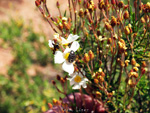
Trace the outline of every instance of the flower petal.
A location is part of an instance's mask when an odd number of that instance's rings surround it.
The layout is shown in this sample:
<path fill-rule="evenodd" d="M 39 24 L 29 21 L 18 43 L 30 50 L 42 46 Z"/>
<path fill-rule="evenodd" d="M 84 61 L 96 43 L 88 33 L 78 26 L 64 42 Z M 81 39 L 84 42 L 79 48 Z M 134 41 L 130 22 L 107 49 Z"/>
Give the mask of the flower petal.
<path fill-rule="evenodd" d="M 65 38 L 61 37 L 62 41 L 62 45 L 67 44 L 68 44 L 68 42 Z"/>
<path fill-rule="evenodd" d="M 70 84 L 71 86 L 75 84 L 74 79 L 73 77 L 68 80 L 70 80 Z"/>
<path fill-rule="evenodd" d="M 78 39 L 80 37 L 77 35 L 70 34 L 67 39 L 69 43 L 70 43 Z"/>
<path fill-rule="evenodd" d="M 70 74 L 72 74 L 74 72 L 74 68 L 73 63 L 68 63 L 70 62 L 65 61 L 62 66 L 63 70 L 69 73 Z"/>
<path fill-rule="evenodd" d="M 71 88 L 74 89 L 80 89 L 82 87 L 78 84 L 76 84 Z"/>
<path fill-rule="evenodd" d="M 84 88 L 87 88 L 87 86 L 85 82 L 84 84 L 82 84 L 83 89 Z"/>
<path fill-rule="evenodd" d="M 64 62 L 65 60 L 63 56 L 63 53 L 60 51 L 56 51 L 54 57 L 54 62 L 59 64 Z"/>
<path fill-rule="evenodd" d="M 72 50 L 68 47 L 64 50 L 63 54 L 65 55 L 65 54 L 70 52 Z"/>
<path fill-rule="evenodd" d="M 54 48 L 54 44 L 53 46 L 54 41 L 50 40 L 49 39 L 49 44 L 48 44 L 50 48 Z"/>
<path fill-rule="evenodd" d="M 74 41 L 71 46 L 70 49 L 74 51 L 74 52 L 77 51 L 77 50 L 79 47 L 80 46 L 78 42 L 76 41 Z"/>

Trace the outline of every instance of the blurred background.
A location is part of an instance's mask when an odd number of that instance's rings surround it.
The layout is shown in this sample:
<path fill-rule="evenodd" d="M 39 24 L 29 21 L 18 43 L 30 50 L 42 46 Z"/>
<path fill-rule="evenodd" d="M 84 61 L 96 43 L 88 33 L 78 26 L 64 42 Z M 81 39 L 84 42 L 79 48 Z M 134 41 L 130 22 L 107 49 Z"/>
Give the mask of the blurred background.
<path fill-rule="evenodd" d="M 48 46 L 48 40 L 53 38 L 54 33 L 49 25 L 43 18 L 41 14 L 35 5 L 35 0 L 0 0 L 0 113 L 38 113 L 46 111 L 48 108 L 47 103 L 52 101 L 52 97 L 57 98 L 60 96 L 51 84 L 50 80 L 55 79 L 56 74 L 62 75 L 61 67 L 54 65 L 52 52 L 50 50 Z M 49 4 L 47 4 L 52 16 L 58 16 L 58 11 L 56 7 L 56 0 L 47 0 Z M 60 0 L 61 7 L 61 11 L 64 12 L 67 7 L 66 6 L 68 0 Z M 141 0 L 145 3 L 146 1 Z M 57 67 L 57 72 L 56 70 Z"/>
<path fill-rule="evenodd" d="M 53 38 L 54 33 L 49 25 L 43 18 L 41 14 L 35 5 L 35 0 L 0 0 L 0 113 L 38 113 L 46 111 L 48 108 L 47 103 L 52 101 L 52 97 L 57 98 L 60 96 L 51 84 L 51 80 L 54 79 L 57 74 L 62 75 L 61 69 L 58 65 L 54 65 L 53 60 L 53 56 L 51 51 L 48 45 L 48 40 Z M 56 8 L 56 0 L 48 0 L 48 7 L 53 16 L 58 16 L 58 11 Z M 60 1 L 62 5 L 62 11 L 65 10 L 64 5 L 66 8 L 66 0 Z M 57 72 L 56 70 L 57 67 Z"/>

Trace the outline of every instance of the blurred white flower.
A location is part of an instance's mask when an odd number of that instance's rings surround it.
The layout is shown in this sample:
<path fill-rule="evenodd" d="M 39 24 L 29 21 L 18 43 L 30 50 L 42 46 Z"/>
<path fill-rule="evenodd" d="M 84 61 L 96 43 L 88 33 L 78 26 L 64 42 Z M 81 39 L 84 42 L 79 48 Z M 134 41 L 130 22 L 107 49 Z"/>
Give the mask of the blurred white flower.
<path fill-rule="evenodd" d="M 79 38 L 79 36 L 77 35 L 70 34 L 67 39 L 66 39 L 62 37 L 60 37 L 58 33 L 55 33 L 54 35 L 54 39 L 57 39 L 58 43 L 64 45 L 68 45 L 68 44 L 73 42 Z M 49 40 L 49 46 L 52 50 L 54 47 L 55 42 L 53 40 Z"/>
<path fill-rule="evenodd" d="M 68 46 L 63 53 L 60 51 L 56 51 L 54 57 L 54 62 L 59 64 L 63 63 L 62 67 L 64 71 L 69 72 L 67 73 L 71 74 L 75 71 L 74 70 L 73 62 L 70 62 L 70 58 L 69 60 L 70 56 L 70 52 L 73 52 L 74 54 L 75 50 L 76 52 L 79 47 L 79 43 L 76 41 L 74 41 L 71 45 L 70 49 Z"/>
<path fill-rule="evenodd" d="M 86 83 L 88 80 L 88 79 L 83 77 L 84 74 L 85 76 L 85 72 L 83 70 L 81 75 L 81 72 L 75 72 L 69 75 L 73 78 L 68 78 L 69 82 L 70 80 L 70 85 L 74 87 L 71 88 L 76 89 L 80 89 L 82 85 L 83 88 L 86 88 L 87 87 Z M 83 75 L 82 76 L 82 74 L 83 74 Z"/>
<path fill-rule="evenodd" d="M 79 38 L 79 36 L 77 35 L 70 34 L 67 39 L 66 39 L 62 37 L 61 36 L 62 41 L 62 45 L 68 44 L 72 42 L 73 42 Z"/>
<path fill-rule="evenodd" d="M 49 44 L 48 44 L 51 49 L 55 48 L 54 47 L 54 41 L 53 40 L 49 40 Z"/>

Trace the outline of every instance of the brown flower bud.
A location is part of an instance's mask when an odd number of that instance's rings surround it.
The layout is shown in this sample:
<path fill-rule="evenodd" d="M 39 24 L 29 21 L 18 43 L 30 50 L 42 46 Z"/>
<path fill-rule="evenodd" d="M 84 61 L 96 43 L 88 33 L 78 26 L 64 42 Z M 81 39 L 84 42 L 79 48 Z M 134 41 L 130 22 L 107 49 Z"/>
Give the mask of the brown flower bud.
<path fill-rule="evenodd" d="M 65 79 L 61 77 L 60 79 L 61 83 L 65 83 Z"/>
<path fill-rule="evenodd" d="M 60 6 L 59 2 L 57 0 L 56 5 L 58 9 Z"/>
<path fill-rule="evenodd" d="M 58 99 L 57 101 L 54 97 L 53 100 L 53 104 L 56 105 L 58 104 Z"/>
<path fill-rule="evenodd" d="M 132 58 L 131 63 L 133 66 L 136 65 L 136 62 L 134 58 Z"/>
<path fill-rule="evenodd" d="M 78 0 L 78 3 L 81 4 L 81 0 Z"/>
<path fill-rule="evenodd" d="M 113 15 L 111 18 L 111 25 L 113 28 L 116 24 L 117 26 L 117 20 Z"/>
<path fill-rule="evenodd" d="M 130 5 L 124 5 L 124 9 L 127 9 L 129 6 Z"/>
<path fill-rule="evenodd" d="M 113 93 L 108 93 L 107 95 L 108 97 L 112 97 L 113 95 Z"/>
<path fill-rule="evenodd" d="M 94 83 L 97 84 L 99 83 L 99 80 L 98 79 L 94 79 Z"/>
<path fill-rule="evenodd" d="M 84 62 L 87 63 L 90 61 L 90 58 L 88 54 L 86 52 L 84 55 Z"/>
<path fill-rule="evenodd" d="M 105 22 L 105 27 L 108 31 L 112 30 L 112 26 L 107 22 Z"/>
<path fill-rule="evenodd" d="M 131 86 L 133 85 L 133 82 L 130 78 L 128 81 L 128 85 Z"/>
<path fill-rule="evenodd" d="M 146 67 L 147 66 L 145 61 L 142 62 L 142 67 Z"/>
<path fill-rule="evenodd" d="M 123 17 L 125 18 L 123 19 L 128 19 L 129 17 L 129 12 L 127 11 L 125 11 Z"/>
<path fill-rule="evenodd" d="M 128 26 L 126 26 L 125 29 L 125 34 L 128 35 L 130 34 L 130 30 Z"/>
<path fill-rule="evenodd" d="M 56 76 L 57 80 L 60 80 L 62 78 L 58 75 Z"/>
<path fill-rule="evenodd" d="M 98 6 L 100 10 L 103 9 L 104 9 L 105 5 L 104 1 L 102 0 L 98 3 Z"/>
<path fill-rule="evenodd" d="M 69 23 L 65 22 L 64 23 L 64 27 L 66 30 L 70 30 L 71 26 Z"/>
<path fill-rule="evenodd" d="M 84 12 L 84 16 L 86 16 L 89 12 L 87 8 Z"/>
<path fill-rule="evenodd" d="M 107 43 L 107 44 L 111 44 L 112 43 L 112 39 L 110 38 L 108 38 Z"/>
<path fill-rule="evenodd" d="M 145 68 L 142 67 L 141 70 L 142 75 L 145 74 Z"/>
<path fill-rule="evenodd" d="M 124 4 L 123 1 L 119 1 L 118 6 L 119 8 L 123 8 Z"/>
<path fill-rule="evenodd" d="M 102 77 L 105 77 L 105 73 L 103 71 L 101 74 Z"/>
<path fill-rule="evenodd" d="M 141 23 L 145 23 L 146 22 L 143 16 L 141 19 Z"/>
<path fill-rule="evenodd" d="M 125 66 L 127 67 L 129 62 L 131 62 L 129 60 L 125 60 Z"/>
<path fill-rule="evenodd" d="M 150 2 L 147 2 L 146 7 L 146 8 L 150 13 Z"/>
<path fill-rule="evenodd" d="M 126 66 L 125 65 L 123 61 L 121 61 L 121 65 L 120 63 L 121 67 L 122 67 Z"/>
<path fill-rule="evenodd" d="M 136 73 L 138 70 L 138 69 L 135 65 L 135 67 L 133 67 L 133 69 Z"/>
<path fill-rule="evenodd" d="M 50 103 L 48 103 L 49 110 L 50 109 L 54 106 Z"/>
<path fill-rule="evenodd" d="M 149 16 L 147 15 L 145 15 L 144 18 L 147 23 L 149 20 Z"/>
<path fill-rule="evenodd" d="M 97 35 L 100 36 L 101 34 L 100 30 L 97 30 Z"/>
<path fill-rule="evenodd" d="M 56 85 L 56 82 L 53 80 L 51 81 L 53 85 Z"/>
<path fill-rule="evenodd" d="M 35 4 L 38 8 L 41 4 L 41 1 L 37 0 L 35 2 Z"/>
<path fill-rule="evenodd" d="M 115 0 L 111 0 L 111 4 L 114 5 L 116 4 L 116 1 Z"/>
<path fill-rule="evenodd" d="M 104 82 L 104 79 L 101 75 L 99 78 L 100 82 Z"/>
<path fill-rule="evenodd" d="M 132 27 L 131 24 L 128 25 L 130 32 L 130 33 L 134 32 L 132 31 Z"/>
<path fill-rule="evenodd" d="M 88 54 L 89 54 L 90 60 L 93 60 L 94 58 L 94 53 L 90 50 Z"/>
<path fill-rule="evenodd" d="M 96 97 L 101 97 L 103 95 L 98 91 L 96 91 Z"/>
<path fill-rule="evenodd" d="M 61 31 L 63 28 L 63 27 L 62 23 L 59 23 L 58 27 Z"/>
<path fill-rule="evenodd" d="M 100 59 L 99 61 L 99 65 L 101 66 L 102 65 L 102 61 Z"/>
<path fill-rule="evenodd" d="M 134 33 L 133 36 L 133 38 L 136 38 L 137 34 L 138 33 Z"/>
<path fill-rule="evenodd" d="M 82 8 L 79 10 L 79 16 L 83 18 L 84 16 L 84 12 Z"/>

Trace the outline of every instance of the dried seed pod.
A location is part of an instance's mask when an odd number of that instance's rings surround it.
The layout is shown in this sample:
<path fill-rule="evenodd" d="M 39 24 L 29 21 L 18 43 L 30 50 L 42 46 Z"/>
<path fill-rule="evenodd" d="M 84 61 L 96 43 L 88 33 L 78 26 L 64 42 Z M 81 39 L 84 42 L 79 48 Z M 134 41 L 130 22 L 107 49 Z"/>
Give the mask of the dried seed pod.
<path fill-rule="evenodd" d="M 94 83 L 97 84 L 99 83 L 99 80 L 98 79 L 94 79 Z"/>
<path fill-rule="evenodd" d="M 136 64 L 136 62 L 134 58 L 132 58 L 131 63 L 134 67 Z"/>
<path fill-rule="evenodd" d="M 104 79 L 101 75 L 99 78 L 100 82 L 104 82 Z"/>
<path fill-rule="evenodd" d="M 96 91 L 96 97 L 101 97 L 103 95 L 98 91 Z"/>
<path fill-rule="evenodd" d="M 105 77 L 105 73 L 103 71 L 101 74 L 102 77 Z"/>
<path fill-rule="evenodd" d="M 35 2 L 35 4 L 38 8 L 41 4 L 41 1 L 37 0 Z"/>
<path fill-rule="evenodd" d="M 147 66 L 145 61 L 142 62 L 142 67 L 146 67 Z"/>
<path fill-rule="evenodd" d="M 56 76 L 57 80 L 60 80 L 62 78 L 58 75 Z"/>
<path fill-rule="evenodd" d="M 111 0 L 111 4 L 114 5 L 116 4 L 116 1 L 115 0 Z"/>
<path fill-rule="evenodd" d="M 94 58 L 94 53 L 90 50 L 88 54 L 89 54 L 90 60 L 93 60 Z"/>
<path fill-rule="evenodd" d="M 130 30 L 128 26 L 126 26 L 125 29 L 125 34 L 128 35 L 130 34 Z"/>
<path fill-rule="evenodd" d="M 119 1 L 118 6 L 119 8 L 123 8 L 124 4 L 123 1 Z"/>
<path fill-rule="evenodd" d="M 105 4 L 103 0 L 101 0 L 98 4 L 99 9 L 101 10 L 105 8 Z"/>
<path fill-rule="evenodd" d="M 127 67 L 129 62 L 131 62 L 129 60 L 125 60 L 125 66 Z"/>
<path fill-rule="evenodd" d="M 53 85 L 56 85 L 56 82 L 53 80 L 51 81 Z"/>
<path fill-rule="evenodd" d="M 107 22 L 105 22 L 105 27 L 108 31 L 112 30 L 112 26 Z"/>
<path fill-rule="evenodd" d="M 107 44 L 111 44 L 112 43 L 112 39 L 110 38 L 108 38 L 107 43 Z"/>
<path fill-rule="evenodd" d="M 84 16 L 84 12 L 82 8 L 79 10 L 79 16 L 83 18 Z"/>
<path fill-rule="evenodd" d="M 129 12 L 127 11 L 125 11 L 123 17 L 125 18 L 123 19 L 128 19 L 129 17 Z"/>
<path fill-rule="evenodd" d="M 113 26 L 117 25 L 117 20 L 113 15 L 111 18 L 111 22 L 110 22 L 112 27 L 115 27 Z"/>
<path fill-rule="evenodd" d="M 56 5 L 58 9 L 60 6 L 59 2 L 57 0 Z"/>
<path fill-rule="evenodd" d="M 146 22 L 143 16 L 141 19 L 141 23 L 145 23 Z"/>
<path fill-rule="evenodd" d="M 133 67 L 133 69 L 136 73 L 138 70 L 138 69 L 135 65 L 135 67 Z"/>
<path fill-rule="evenodd" d="M 90 61 L 90 58 L 88 54 L 86 52 L 84 55 L 84 62 L 87 63 Z"/>
<path fill-rule="evenodd" d="M 49 110 L 50 109 L 54 106 L 50 103 L 48 103 Z"/>

